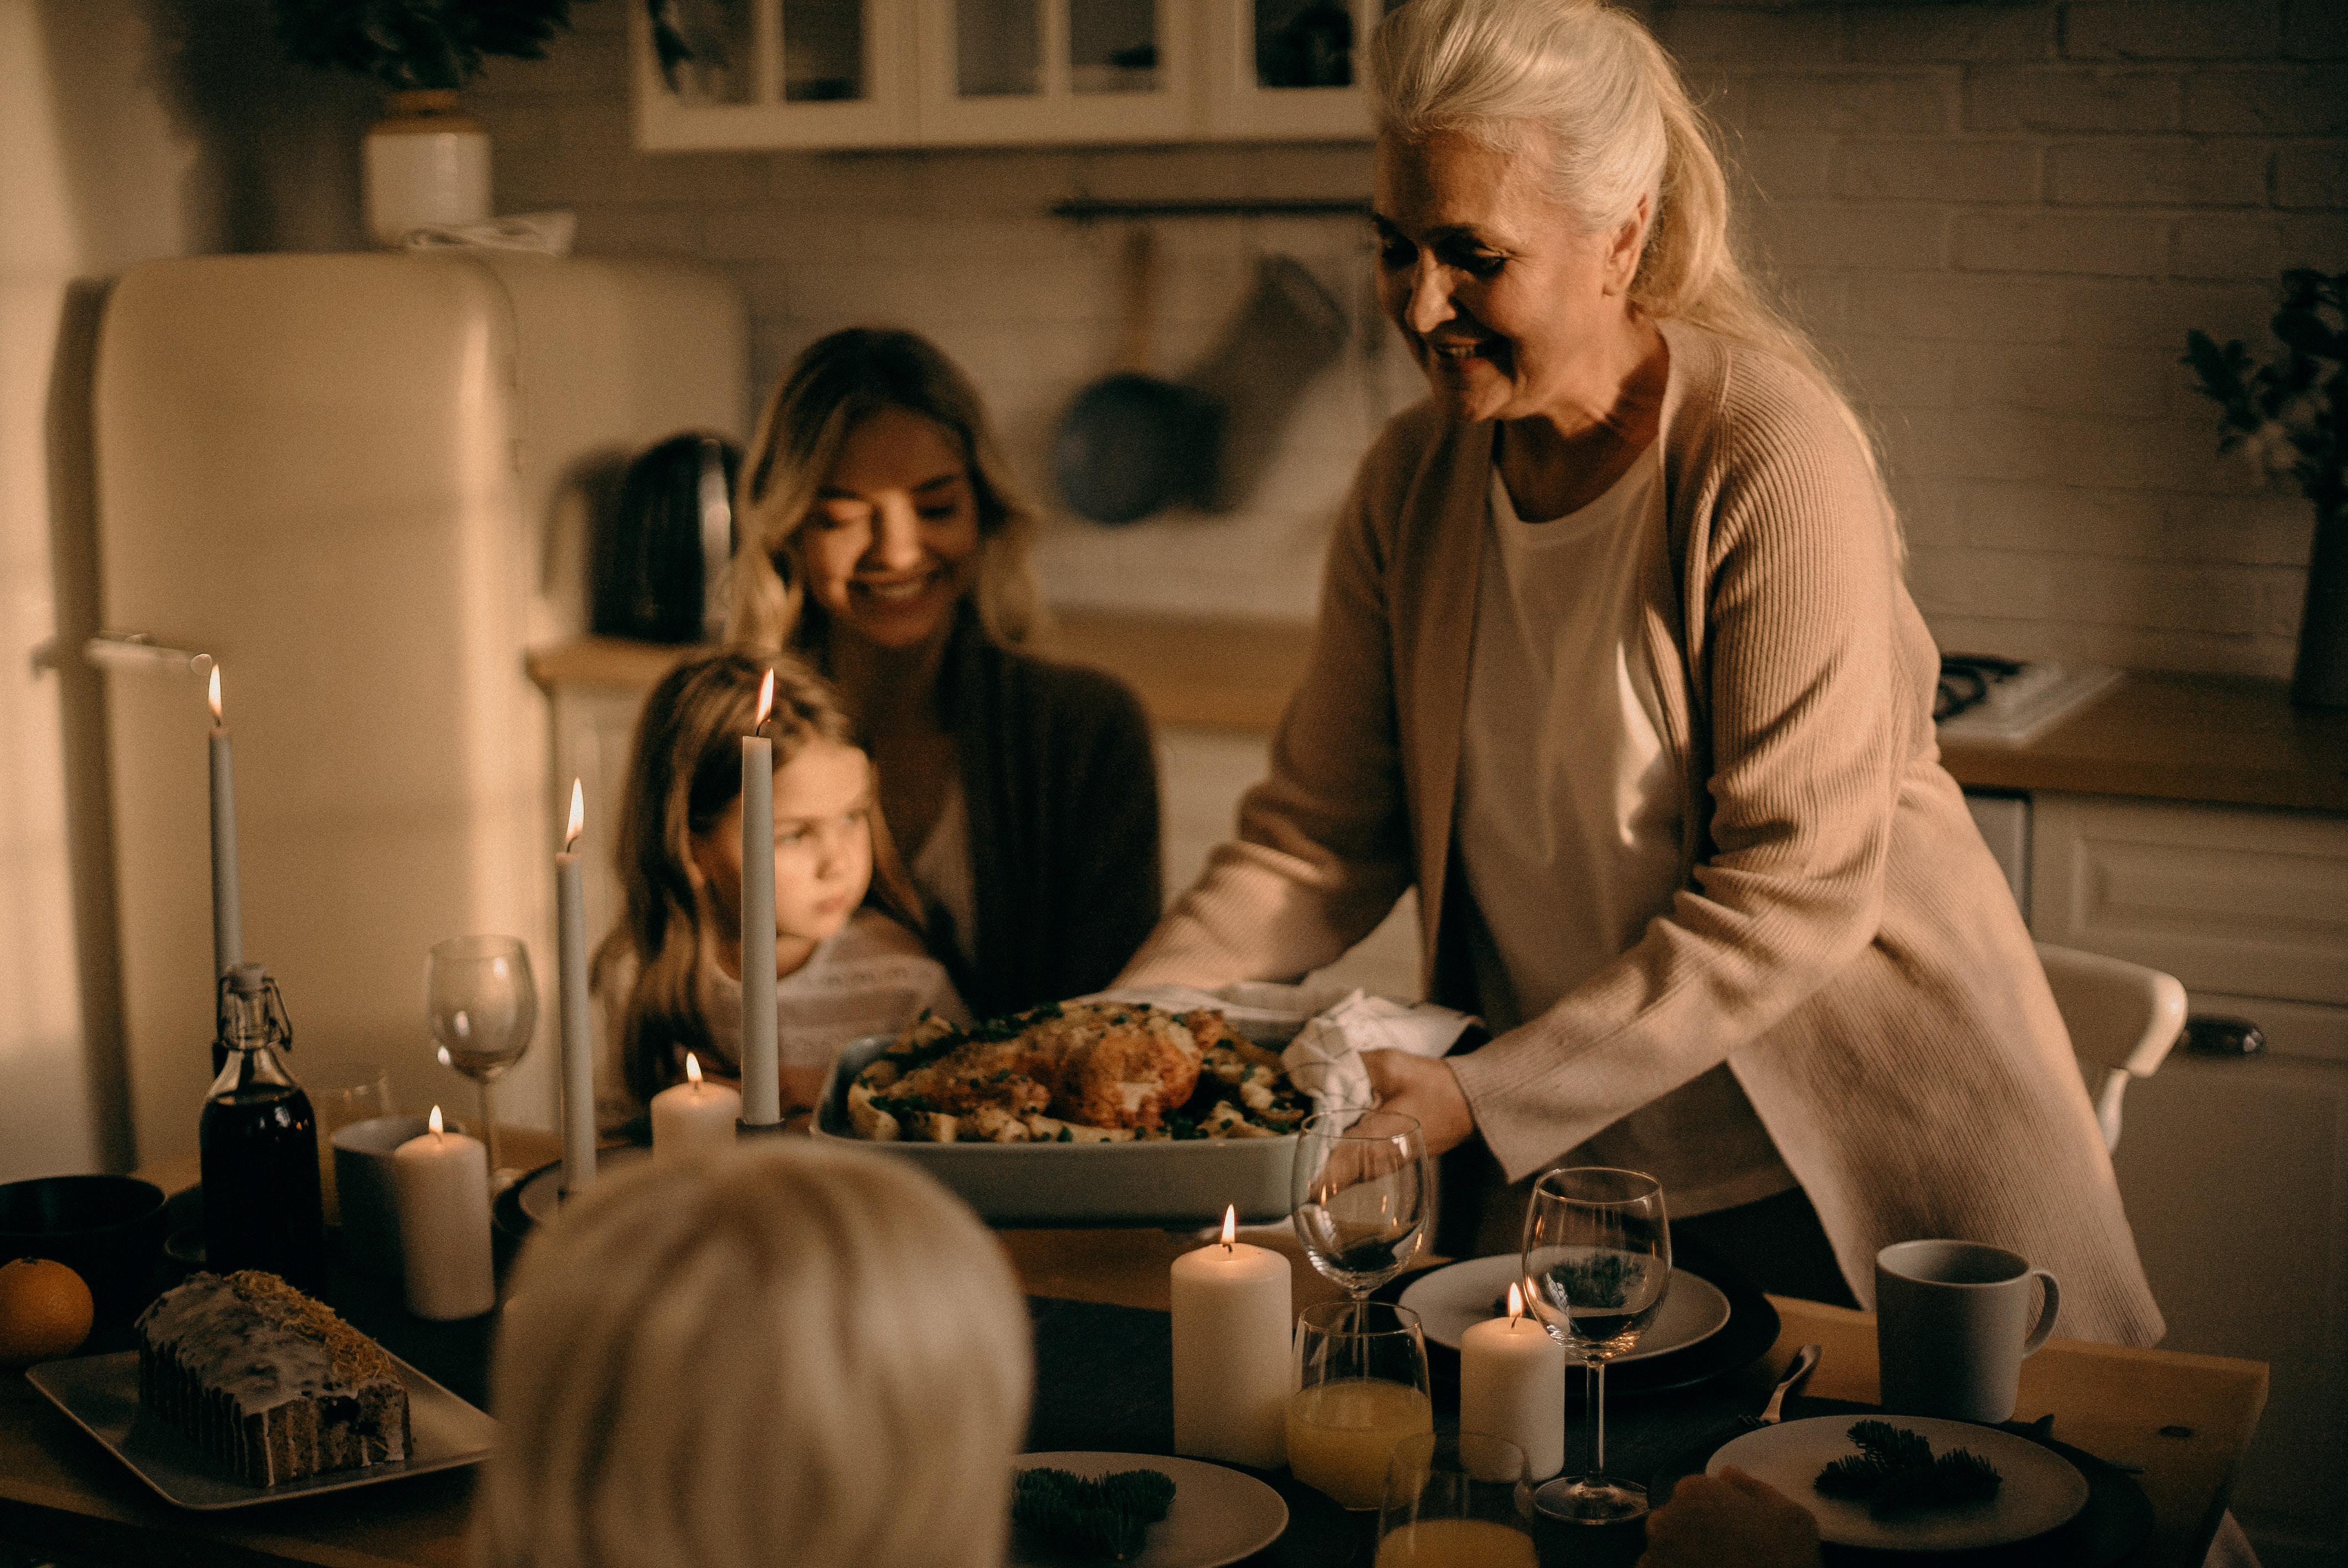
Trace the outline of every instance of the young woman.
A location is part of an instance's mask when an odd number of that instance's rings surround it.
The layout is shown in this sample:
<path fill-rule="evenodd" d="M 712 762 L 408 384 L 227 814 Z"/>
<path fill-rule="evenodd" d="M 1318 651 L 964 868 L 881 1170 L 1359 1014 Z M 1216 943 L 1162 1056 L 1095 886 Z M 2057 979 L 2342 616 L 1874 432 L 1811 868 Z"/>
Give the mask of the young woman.
<path fill-rule="evenodd" d="M 636 734 L 619 828 L 619 867 L 626 914 L 598 951 L 594 979 L 614 1022 L 617 1091 L 604 1119 L 623 1122 L 662 1087 L 681 1078 L 688 1051 L 717 1078 L 739 1073 L 742 852 L 741 738 L 752 733 L 757 697 L 769 662 L 730 651 L 689 661 L 675 668 L 646 700 Z M 764 733 L 772 738 L 777 995 L 784 1105 L 811 1104 L 832 1058 L 850 1039 L 900 1030 L 927 1008 L 960 1020 L 967 1017 L 946 973 L 922 948 L 917 907 L 876 803 L 873 769 L 831 692 L 808 671 L 787 661 L 774 662 L 775 703 Z"/>
<path fill-rule="evenodd" d="M 1021 650 L 1039 611 L 1025 557 L 1035 526 L 993 439 L 975 389 L 938 349 L 910 333 L 857 329 L 827 336 L 806 350 L 771 396 L 746 459 L 739 507 L 746 537 L 735 567 L 735 641 L 800 655 L 835 682 L 880 767 L 882 804 L 906 845 L 932 946 L 978 1013 L 1000 1013 L 1099 989 L 1112 979 L 1159 914 L 1159 832 L 1154 752 L 1146 719 L 1131 692 L 1104 672 L 1045 661 Z"/>
<path fill-rule="evenodd" d="M 495 1348 L 491 1404 L 500 1428 L 476 1513 L 479 1561 L 497 1568 L 992 1568 L 1004 1561 L 1013 1459 L 1024 1435 L 1030 1385 L 1030 1334 L 1025 1306 L 999 1245 L 963 1204 L 907 1163 L 795 1139 L 747 1145 L 713 1159 L 610 1174 L 531 1239 L 518 1266 Z"/>

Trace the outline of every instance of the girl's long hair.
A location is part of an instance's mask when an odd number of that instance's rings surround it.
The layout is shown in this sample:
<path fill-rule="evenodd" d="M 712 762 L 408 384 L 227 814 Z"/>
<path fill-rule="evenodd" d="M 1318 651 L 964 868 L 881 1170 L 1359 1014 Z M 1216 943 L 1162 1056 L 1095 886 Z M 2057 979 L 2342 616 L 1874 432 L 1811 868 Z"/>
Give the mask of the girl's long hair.
<path fill-rule="evenodd" d="M 713 898 L 690 873 L 693 839 L 713 830 L 741 794 L 741 739 L 751 733 L 758 689 L 770 666 L 776 676 L 775 705 L 765 732 L 773 741 L 778 771 L 813 741 L 856 746 L 852 727 L 829 684 L 791 659 L 765 660 L 731 650 L 687 661 L 675 667 L 647 698 L 637 726 L 618 826 L 617 867 L 624 898 L 623 918 L 600 945 L 592 968 L 597 990 L 607 993 L 631 958 L 636 968 L 627 995 L 619 1008 L 616 1050 L 620 1079 L 635 1099 L 645 1102 L 669 1081 L 678 1050 L 710 1055 L 713 1037 L 701 1003 L 701 977 L 716 965 L 721 917 Z M 920 906 L 878 808 L 877 780 L 870 815 L 873 874 L 865 901 L 920 933 Z"/>
<path fill-rule="evenodd" d="M 819 488 L 855 426 L 881 409 L 896 408 L 931 419 L 961 446 L 974 496 L 982 538 L 973 600 L 986 634 L 1005 646 L 1021 643 L 1041 620 L 1041 601 L 1028 558 L 1039 525 L 993 434 L 976 388 L 953 362 L 925 338 L 901 330 L 856 328 L 831 333 L 805 349 L 770 396 L 744 462 L 736 510 L 743 530 L 732 573 L 733 613 L 728 640 L 767 652 L 816 648 L 822 617 L 808 605 L 794 554 L 795 537 L 812 513 Z"/>
<path fill-rule="evenodd" d="M 1707 118 L 1690 97 L 1670 56 L 1633 15 L 1600 0 L 1413 0 L 1384 19 L 1368 46 L 1374 111 L 1379 133 L 1411 142 L 1448 131 L 1534 162 L 1550 196 L 1573 212 L 1586 233 L 1610 233 L 1632 218 L 1644 198 L 1651 221 L 1629 299 L 1650 318 L 1680 320 L 1764 351 L 1799 370 L 1830 397 L 1873 466 L 1874 445 L 1807 333 L 1776 306 L 1742 256 L 1732 225 L 1726 182 Z"/>

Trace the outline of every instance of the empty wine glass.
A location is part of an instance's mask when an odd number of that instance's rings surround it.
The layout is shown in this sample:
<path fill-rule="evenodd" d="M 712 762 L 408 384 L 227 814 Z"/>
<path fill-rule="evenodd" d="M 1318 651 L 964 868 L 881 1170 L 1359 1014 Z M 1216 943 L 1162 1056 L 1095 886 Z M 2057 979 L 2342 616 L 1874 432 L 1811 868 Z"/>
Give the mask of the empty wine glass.
<path fill-rule="evenodd" d="M 1403 1270 L 1421 1244 L 1431 1184 L 1421 1127 L 1416 1119 L 1393 1112 L 1349 1109 L 1315 1112 L 1303 1123 L 1295 1153 L 1292 1190 L 1293 1224 L 1308 1258 L 1316 1271 L 1348 1292 L 1356 1303 Z"/>
<path fill-rule="evenodd" d="M 428 1022 L 448 1065 L 477 1082 L 484 1137 L 493 1184 L 510 1181 L 518 1173 L 505 1171 L 499 1162 L 496 1127 L 491 1109 L 491 1084 L 525 1053 L 534 1033 L 539 995 L 524 944 L 517 938 L 499 936 L 469 936 L 447 939 L 429 949 L 426 968 L 426 999 Z"/>
<path fill-rule="evenodd" d="M 1582 1359 L 1587 1369 L 1586 1424 L 1590 1459 L 1587 1472 L 1550 1481 L 1536 1496 L 1543 1514 L 1570 1522 L 1601 1523 L 1636 1518 L 1648 1511 L 1644 1487 L 1605 1475 L 1603 1407 L 1605 1362 L 1631 1350 L 1660 1308 L 1668 1288 L 1671 1266 L 1668 1225 L 1662 1185 L 1648 1174 L 1602 1166 L 1552 1170 L 1539 1180 L 1530 1197 L 1524 1229 L 1522 1266 L 1537 1315 L 1552 1336 Z"/>

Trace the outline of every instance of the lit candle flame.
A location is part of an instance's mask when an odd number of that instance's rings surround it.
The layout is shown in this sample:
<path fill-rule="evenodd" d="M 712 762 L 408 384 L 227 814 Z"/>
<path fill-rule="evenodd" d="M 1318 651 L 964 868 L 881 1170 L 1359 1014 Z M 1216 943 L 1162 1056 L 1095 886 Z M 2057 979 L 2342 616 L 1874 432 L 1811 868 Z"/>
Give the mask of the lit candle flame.
<path fill-rule="evenodd" d="M 223 723 L 221 675 L 219 666 L 215 663 L 209 676 L 208 701 L 211 713 L 215 726 Z"/>
<path fill-rule="evenodd" d="M 703 1083 L 703 1073 L 698 1065 L 697 1058 L 694 1053 L 688 1052 L 685 1066 L 686 1078 L 696 1089 Z"/>
<path fill-rule="evenodd" d="M 563 846 L 565 853 L 570 851 L 583 830 L 583 792 L 582 781 L 575 777 L 571 800 L 567 830 Z"/>
<path fill-rule="evenodd" d="M 1510 1325 L 1513 1328 L 1524 1313 L 1524 1294 L 1519 1284 L 1512 1281 L 1509 1286 L 1507 1307 Z"/>
<path fill-rule="evenodd" d="M 1222 1223 L 1220 1237 L 1221 1244 L 1228 1253 L 1233 1248 L 1235 1240 L 1235 1205 L 1227 1205 L 1226 1214 Z"/>
<path fill-rule="evenodd" d="M 433 1107 L 427 1119 L 429 1129 L 436 1137 L 442 1135 L 444 1129 L 444 1119 L 440 1109 L 436 1103 Z"/>
<path fill-rule="evenodd" d="M 762 728 L 772 712 L 775 688 L 775 671 L 770 668 L 767 671 L 762 682 L 757 709 L 754 729 Z"/>

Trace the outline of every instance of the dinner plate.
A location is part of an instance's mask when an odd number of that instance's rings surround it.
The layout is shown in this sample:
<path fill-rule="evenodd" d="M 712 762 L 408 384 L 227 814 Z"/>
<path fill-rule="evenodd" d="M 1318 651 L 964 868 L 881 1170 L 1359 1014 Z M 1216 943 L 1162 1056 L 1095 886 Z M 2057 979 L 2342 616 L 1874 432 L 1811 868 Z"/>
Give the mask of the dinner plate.
<path fill-rule="evenodd" d="M 189 1510 L 223 1510 L 370 1485 L 478 1462 L 488 1456 L 497 1432 L 495 1420 L 396 1356 L 389 1358 L 409 1395 L 410 1459 L 323 1473 L 264 1487 L 249 1484 L 139 1401 L 136 1350 L 36 1365 L 26 1372 L 26 1378 L 70 1419 L 88 1431 L 166 1501 Z"/>
<path fill-rule="evenodd" d="M 1990 1461 L 2003 1478 L 1995 1498 L 1885 1522 L 1875 1519 L 1863 1502 L 1827 1497 L 1815 1491 L 1815 1479 L 1830 1461 L 1859 1451 L 1849 1432 L 1859 1417 L 1840 1415 L 1788 1421 L 1745 1434 L 1716 1450 L 1705 1469 L 1714 1475 L 1731 1464 L 1766 1481 L 1809 1510 L 1824 1541 L 1844 1546 L 1910 1552 L 1945 1552 L 2006 1545 L 2045 1533 L 2069 1522 L 2088 1501 L 2090 1484 L 2076 1466 L 2040 1444 L 1996 1429 L 1962 1421 L 1910 1417 L 1882 1418 L 1926 1438 L 1936 1455 L 1962 1447 Z"/>
<path fill-rule="evenodd" d="M 1176 1493 L 1166 1518 L 1150 1527 L 1142 1553 L 1124 1562 L 1127 1568 L 1220 1568 L 1250 1556 L 1272 1544 L 1288 1526 L 1288 1505 L 1272 1487 L 1235 1470 L 1200 1460 L 1128 1453 L 1070 1451 L 1023 1454 L 1014 1460 L 1015 1471 L 1053 1467 L 1088 1478 L 1138 1469 L 1156 1470 L 1175 1482 Z M 1010 1560 L 1014 1568 L 1041 1568 L 1063 1561 L 1056 1557 L 1025 1555 L 1020 1532 L 1014 1530 Z"/>
<path fill-rule="evenodd" d="M 1426 1338 L 1457 1351 L 1468 1328 L 1492 1317 L 1494 1303 L 1521 1274 L 1521 1260 L 1512 1254 L 1469 1259 L 1420 1274 L 1402 1292 L 1401 1304 L 1419 1314 Z M 1686 1348 L 1719 1333 L 1731 1320 L 1728 1296 L 1704 1278 L 1675 1266 L 1661 1309 L 1632 1351 L 1609 1362 L 1609 1370 Z"/>

